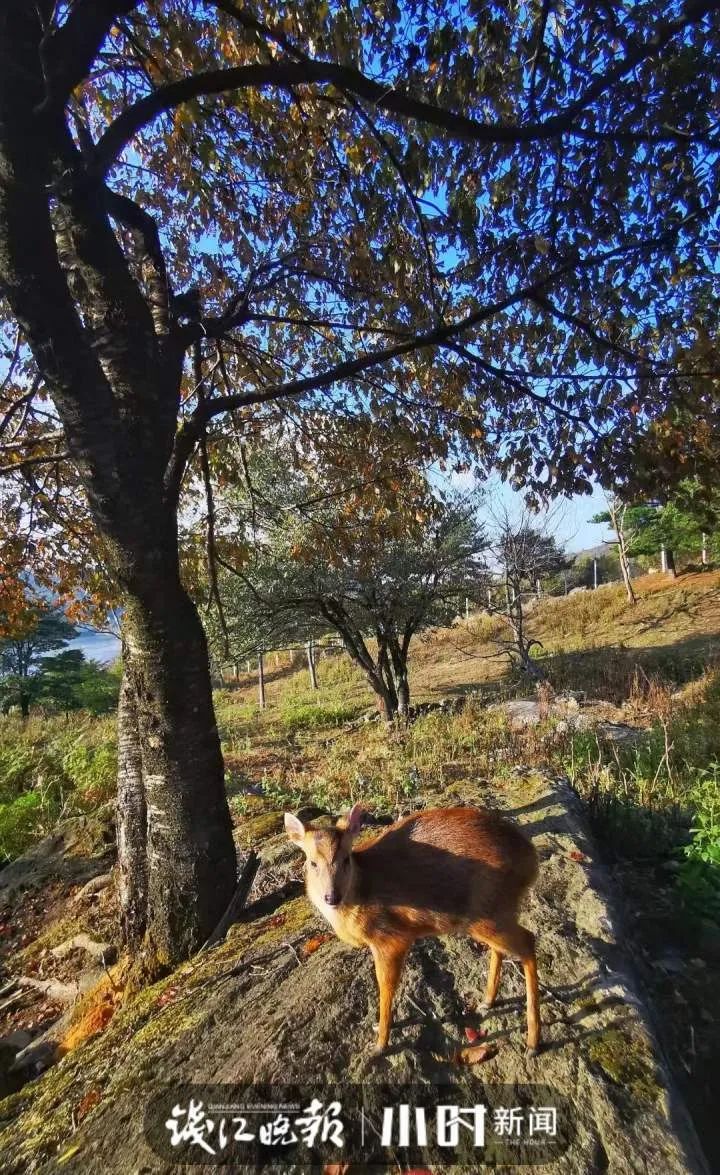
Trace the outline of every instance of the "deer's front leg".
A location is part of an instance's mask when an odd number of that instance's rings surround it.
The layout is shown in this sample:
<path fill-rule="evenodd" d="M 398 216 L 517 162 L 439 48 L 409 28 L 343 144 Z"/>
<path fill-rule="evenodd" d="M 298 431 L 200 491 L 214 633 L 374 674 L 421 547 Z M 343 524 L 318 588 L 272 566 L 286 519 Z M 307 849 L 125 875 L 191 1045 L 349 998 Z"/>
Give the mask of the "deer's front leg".
<path fill-rule="evenodd" d="M 404 966 L 409 944 L 392 939 L 385 939 L 370 945 L 375 965 L 379 996 L 379 1021 L 376 1051 L 381 1053 L 387 1047 L 392 1020 L 392 1008 L 395 992 Z"/>

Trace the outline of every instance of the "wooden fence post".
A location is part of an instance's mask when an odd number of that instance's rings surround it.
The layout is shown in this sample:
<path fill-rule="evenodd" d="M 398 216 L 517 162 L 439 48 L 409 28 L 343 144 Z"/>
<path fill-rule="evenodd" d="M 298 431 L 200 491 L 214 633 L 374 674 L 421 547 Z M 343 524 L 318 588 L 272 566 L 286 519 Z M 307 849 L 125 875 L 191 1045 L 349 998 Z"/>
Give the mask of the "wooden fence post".
<path fill-rule="evenodd" d="M 262 650 L 258 650 L 258 679 L 259 701 L 259 705 L 261 709 L 265 709 L 266 707 L 265 685 L 264 670 L 264 660 Z"/>

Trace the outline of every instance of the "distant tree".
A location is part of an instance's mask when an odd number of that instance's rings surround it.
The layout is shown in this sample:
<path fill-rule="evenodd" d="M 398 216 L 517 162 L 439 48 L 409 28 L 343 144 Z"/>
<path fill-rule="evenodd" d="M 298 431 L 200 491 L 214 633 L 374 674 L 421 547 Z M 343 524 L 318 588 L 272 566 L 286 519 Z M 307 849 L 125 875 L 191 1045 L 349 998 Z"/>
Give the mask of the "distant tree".
<path fill-rule="evenodd" d="M 630 563 L 630 550 L 636 533 L 628 516 L 629 506 L 616 495 L 609 493 L 606 497 L 608 509 L 593 516 L 590 521 L 597 524 L 608 523 L 616 534 L 616 547 L 619 565 L 628 601 L 632 605 L 636 605 L 637 599 L 632 583 Z"/>
<path fill-rule="evenodd" d="M 629 535 L 628 554 L 633 557 L 657 555 L 664 547 L 667 569 L 672 576 L 676 575 L 676 555 L 686 555 L 700 552 L 703 548 L 705 531 L 713 528 L 714 520 L 713 515 L 718 509 L 707 495 L 692 481 L 685 481 L 665 503 L 644 503 L 630 507 L 625 512 L 626 531 Z M 717 543 L 713 535 L 709 546 L 714 547 Z"/>
<path fill-rule="evenodd" d="M 298 519 L 296 513 L 286 509 L 271 528 L 267 523 L 249 564 L 221 580 L 222 604 L 230 641 L 238 631 L 246 644 L 321 631 L 334 630 L 376 694 L 386 719 L 408 718 L 410 703 L 408 656 L 413 637 L 424 628 L 452 622 L 466 596 L 479 599 L 486 577 L 481 557 L 487 540 L 475 517 L 476 504 L 458 500 L 442 501 L 430 494 L 428 484 L 408 473 L 391 508 L 381 498 L 376 506 L 348 514 L 344 504 L 322 502 Z M 305 481 L 304 498 L 312 498 L 312 485 Z"/>
<path fill-rule="evenodd" d="M 534 592 L 538 581 L 569 566 L 570 560 L 546 526 L 531 523 L 532 516 L 525 511 L 519 520 L 512 520 L 506 511 L 494 516 L 494 529 L 489 546 L 490 555 L 499 569 L 501 584 L 500 593 L 488 597 L 488 608 L 492 613 L 502 616 L 510 633 L 509 639 L 501 639 L 499 643 L 513 665 L 522 672 L 536 679 L 544 678 L 543 672 L 531 655 L 532 648 L 542 643 L 528 634 L 526 626 L 526 608 L 523 602 L 523 593 Z"/>
<path fill-rule="evenodd" d="M 77 629 L 66 617 L 62 608 L 40 599 L 27 602 L 17 617 L 11 634 L 0 642 L 0 696 L 4 710 L 17 704 L 24 719 L 28 716 L 31 704 L 38 694 L 40 685 L 38 673 L 43 656 L 53 650 L 61 649 L 77 636 Z"/>
<path fill-rule="evenodd" d="M 86 658 L 80 649 L 70 649 L 41 659 L 36 677 L 36 698 L 44 706 L 66 712 L 83 709 L 97 715 L 111 711 L 117 706 L 119 690 L 119 675 Z"/>

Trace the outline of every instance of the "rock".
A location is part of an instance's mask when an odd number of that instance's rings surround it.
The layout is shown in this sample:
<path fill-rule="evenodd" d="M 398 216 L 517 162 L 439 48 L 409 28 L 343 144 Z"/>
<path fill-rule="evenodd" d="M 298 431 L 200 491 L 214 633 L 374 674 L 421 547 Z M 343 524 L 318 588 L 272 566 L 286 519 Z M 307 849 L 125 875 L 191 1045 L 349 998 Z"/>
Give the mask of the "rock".
<path fill-rule="evenodd" d="M 595 727 L 598 737 L 610 742 L 621 743 L 635 742 L 644 736 L 644 731 L 638 728 L 630 726 L 626 724 L 609 722 L 598 722 Z"/>
<path fill-rule="evenodd" d="M 8 1048 L 13 1049 L 17 1052 L 25 1048 L 33 1039 L 31 1033 L 24 1029 L 17 1029 L 5 1035 L 0 1038 L 0 1048 Z"/>
<path fill-rule="evenodd" d="M 107 964 L 115 961 L 117 954 L 116 948 L 111 944 L 94 940 L 86 933 L 82 932 L 66 940 L 57 946 L 50 949 L 50 954 L 58 958 L 63 958 L 76 950 L 81 950 L 92 958 Z"/>
<path fill-rule="evenodd" d="M 498 704 L 496 708 L 503 711 L 509 717 L 511 727 L 518 729 L 523 727 L 537 725 L 541 720 L 541 710 L 539 702 L 534 699 L 514 699 Z"/>
<path fill-rule="evenodd" d="M 479 1070 L 456 1066 L 452 1059 L 465 1041 L 465 1027 L 477 1027 L 488 958 L 466 937 L 419 941 L 413 948 L 399 989 L 390 1052 L 378 1060 L 371 1055 L 378 999 L 369 952 L 353 950 L 338 942 L 302 896 L 272 906 L 268 916 L 231 928 L 227 941 L 168 978 L 168 987 L 141 994 L 112 1019 L 102 1038 L 64 1057 L 56 1081 L 51 1073 L 21 1090 L 0 1128 L 4 1175 L 56 1172 L 59 1155 L 69 1175 L 96 1170 L 112 1175 L 133 1171 L 171 1171 L 152 1153 L 143 1129 L 143 1110 L 162 1082 L 177 1087 L 183 1079 L 212 1083 L 296 1081 L 312 1087 L 320 1098 L 333 1082 L 414 1084 L 431 1098 L 438 1084 L 454 1081 L 467 1105 L 476 1101 L 479 1080 L 489 1086 L 540 1083 L 568 1098 L 572 1136 L 566 1154 L 548 1170 L 561 1175 L 606 1171 L 613 1175 L 699 1175 L 706 1170 L 690 1121 L 668 1076 L 632 979 L 622 925 L 607 896 L 610 888 L 581 819 L 582 807 L 565 780 L 557 784 L 527 774 L 505 777 L 495 791 L 489 784 L 453 783 L 452 802 L 504 807 L 534 840 L 541 858 L 540 876 L 521 920 L 536 933 L 546 1049 L 530 1063 L 525 1056 L 523 979 L 517 964 L 503 963 L 499 1003 L 482 1017 L 483 1041 L 498 1050 Z M 281 869 L 290 862 L 293 847 L 279 836 L 263 846 L 264 867 Z M 103 1096 L 75 1129 L 67 1108 L 93 1088 Z M 159 990 L 173 993 L 165 1003 Z"/>
<path fill-rule="evenodd" d="M 18 891 L 39 889 L 51 878 L 74 884 L 84 883 L 106 873 L 114 861 L 116 855 L 113 811 L 109 804 L 90 816 L 72 817 L 61 822 L 55 832 L 30 848 L 26 853 L 0 870 L 0 905 L 7 904 Z"/>
<path fill-rule="evenodd" d="M 93 878 L 84 885 L 81 888 L 72 898 L 73 904 L 80 904 L 88 898 L 96 895 L 111 884 L 112 880 L 112 872 L 108 871 Z"/>
<path fill-rule="evenodd" d="M 656 966 L 669 973 L 679 974 L 685 971 L 687 964 L 683 958 L 674 954 L 668 954 L 658 958 L 655 962 Z"/>

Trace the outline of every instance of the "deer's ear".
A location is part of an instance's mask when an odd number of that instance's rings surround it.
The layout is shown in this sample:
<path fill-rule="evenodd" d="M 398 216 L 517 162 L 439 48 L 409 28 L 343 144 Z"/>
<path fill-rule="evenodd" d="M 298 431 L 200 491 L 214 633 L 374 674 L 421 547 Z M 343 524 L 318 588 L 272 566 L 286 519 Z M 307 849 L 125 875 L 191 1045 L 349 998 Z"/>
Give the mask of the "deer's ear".
<path fill-rule="evenodd" d="M 364 814 L 361 804 L 356 803 L 342 822 L 345 833 L 348 837 L 353 838 L 357 835 L 361 828 Z"/>
<path fill-rule="evenodd" d="M 293 814 L 285 812 L 284 817 L 284 824 L 286 832 L 290 840 L 299 845 L 304 840 L 305 834 L 305 827 L 300 819 Z"/>

